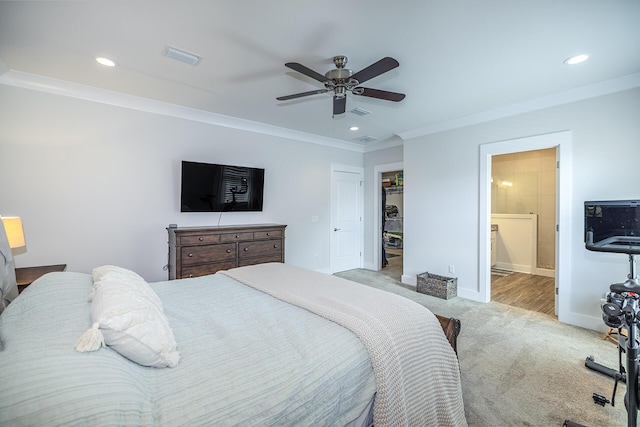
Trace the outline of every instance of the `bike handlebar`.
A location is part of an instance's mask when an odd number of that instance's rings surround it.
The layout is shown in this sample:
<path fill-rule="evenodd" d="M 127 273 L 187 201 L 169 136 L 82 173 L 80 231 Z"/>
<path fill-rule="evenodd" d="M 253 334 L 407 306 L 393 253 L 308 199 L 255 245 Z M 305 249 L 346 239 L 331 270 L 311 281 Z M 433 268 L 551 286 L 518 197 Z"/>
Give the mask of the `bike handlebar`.
<path fill-rule="evenodd" d="M 640 255 L 640 239 L 634 236 L 632 241 L 632 237 L 617 236 L 606 239 L 597 243 L 593 243 L 593 232 L 589 230 L 586 234 L 585 248 L 591 251 L 617 253 L 623 253 L 631 255 Z M 627 244 L 632 242 L 635 244 Z"/>

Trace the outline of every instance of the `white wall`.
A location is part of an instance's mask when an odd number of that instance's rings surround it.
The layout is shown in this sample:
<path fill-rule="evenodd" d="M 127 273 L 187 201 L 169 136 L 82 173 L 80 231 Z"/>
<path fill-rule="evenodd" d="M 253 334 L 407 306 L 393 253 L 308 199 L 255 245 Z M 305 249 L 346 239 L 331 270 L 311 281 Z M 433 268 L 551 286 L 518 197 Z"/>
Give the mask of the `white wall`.
<path fill-rule="evenodd" d="M 628 271 L 627 255 L 594 253 L 585 250 L 583 240 L 583 204 L 585 200 L 616 199 L 640 199 L 638 164 L 640 154 L 640 88 L 481 124 L 411 139 L 404 143 L 405 205 L 404 274 L 414 276 L 425 271 L 449 276 L 448 266 L 454 265 L 459 289 L 477 290 L 478 286 L 479 264 L 479 182 L 480 145 L 488 143 L 569 130 L 572 136 L 572 194 L 568 195 L 571 199 L 571 259 L 561 259 L 559 268 L 570 268 L 571 283 L 560 283 L 569 301 L 560 302 L 568 307 L 567 322 L 595 329 L 602 329 L 599 301 L 611 283 L 624 280 Z"/>
<path fill-rule="evenodd" d="M 265 168 L 264 212 L 258 213 L 224 213 L 219 224 L 286 223 L 286 262 L 319 270 L 329 270 L 329 234 L 330 163 L 363 166 L 363 155 L 356 152 L 222 127 L 9 86 L 0 86 L 0 197 L 0 214 L 22 216 L 27 242 L 26 250 L 16 253 L 15 262 L 18 267 L 61 263 L 66 263 L 69 271 L 89 272 L 93 267 L 104 264 L 114 264 L 133 269 L 150 281 L 166 280 L 166 273 L 162 268 L 167 262 L 167 225 L 215 225 L 218 221 L 218 213 L 179 213 L 180 160 L 185 160 L 253 166 Z M 319 222 L 311 222 L 312 215 L 319 217 Z"/>

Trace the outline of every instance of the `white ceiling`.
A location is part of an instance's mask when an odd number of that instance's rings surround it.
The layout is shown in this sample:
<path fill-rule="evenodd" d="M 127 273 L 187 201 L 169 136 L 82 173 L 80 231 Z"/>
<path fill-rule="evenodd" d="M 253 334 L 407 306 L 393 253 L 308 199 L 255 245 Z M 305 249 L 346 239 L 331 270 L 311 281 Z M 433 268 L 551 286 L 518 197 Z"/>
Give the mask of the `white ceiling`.
<path fill-rule="evenodd" d="M 24 77 L 32 74 L 151 99 L 351 143 L 356 137 L 371 136 L 388 144 L 426 128 L 470 116 L 506 108 L 613 79 L 640 73 L 640 0 L 618 0 L 402 0 L 398 1 L 330 0 L 315 2 L 296 0 L 261 1 L 257 0 L 179 1 L 0 1 L 0 70 Z M 388 55 L 398 60 L 401 66 L 367 82 L 364 86 L 407 94 L 404 101 L 397 103 L 348 94 L 346 115 L 333 119 L 331 93 L 282 102 L 275 97 L 322 88 L 322 84 L 285 67 L 284 62 L 298 62 L 322 74 L 333 68 L 332 56 L 345 54 L 349 59 L 347 68 L 357 71 Z M 187 65 L 161 55 L 166 46 L 176 47 L 204 57 L 198 66 Z M 579 53 L 588 53 L 591 59 L 579 65 L 567 67 L 562 60 Z M 118 61 L 119 67 L 108 69 L 93 61 L 98 54 Z M 348 111 L 358 107 L 372 112 L 362 118 Z M 347 129 L 354 124 L 361 128 L 356 133 Z"/>

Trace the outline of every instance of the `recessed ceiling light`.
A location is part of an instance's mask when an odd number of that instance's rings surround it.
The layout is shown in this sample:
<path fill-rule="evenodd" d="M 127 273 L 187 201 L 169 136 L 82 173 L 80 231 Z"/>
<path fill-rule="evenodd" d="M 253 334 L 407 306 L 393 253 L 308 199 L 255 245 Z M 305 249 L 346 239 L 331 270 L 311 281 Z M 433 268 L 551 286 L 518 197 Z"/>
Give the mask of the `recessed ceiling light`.
<path fill-rule="evenodd" d="M 573 56 L 565 60 L 564 63 L 568 65 L 573 65 L 578 64 L 585 61 L 589 58 L 589 55 L 584 54 L 580 54 L 580 55 Z"/>
<path fill-rule="evenodd" d="M 348 129 L 352 131 L 356 131 L 360 128 L 357 126 L 352 126 Z"/>
<path fill-rule="evenodd" d="M 104 57 L 96 57 L 96 61 L 102 65 L 109 67 L 113 67 L 117 66 L 117 63 L 114 61 L 108 58 Z"/>

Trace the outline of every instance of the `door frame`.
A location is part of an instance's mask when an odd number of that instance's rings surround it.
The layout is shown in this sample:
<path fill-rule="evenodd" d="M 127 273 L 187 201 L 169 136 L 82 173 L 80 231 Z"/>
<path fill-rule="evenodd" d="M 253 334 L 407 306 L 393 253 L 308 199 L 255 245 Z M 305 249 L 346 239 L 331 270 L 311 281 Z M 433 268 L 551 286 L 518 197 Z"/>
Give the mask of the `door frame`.
<path fill-rule="evenodd" d="M 571 180 L 571 150 L 572 134 L 569 130 L 555 133 L 497 142 L 480 145 L 479 233 L 479 266 L 478 289 L 480 300 L 486 302 L 491 301 L 490 272 L 491 252 L 490 248 L 491 204 L 491 161 L 493 155 L 552 148 L 556 148 L 558 163 L 556 189 L 556 250 L 555 283 L 557 295 L 557 312 L 559 321 L 567 323 L 570 313 L 571 277 L 571 245 L 572 241 L 571 222 L 572 185 Z M 566 263 L 566 268 L 561 264 Z"/>
<path fill-rule="evenodd" d="M 355 166 L 336 164 L 331 164 L 330 177 L 330 206 L 329 231 L 329 270 L 332 275 L 335 271 L 334 251 L 335 243 L 335 233 L 333 232 L 334 226 L 335 211 L 336 207 L 334 201 L 334 181 L 336 172 L 342 172 L 358 174 L 360 178 L 360 183 L 358 195 L 358 214 L 360 218 L 358 229 L 358 243 L 360 255 L 358 268 L 362 268 L 363 262 L 363 247 L 364 229 L 363 225 L 364 203 L 364 168 Z"/>
<path fill-rule="evenodd" d="M 404 167 L 403 162 L 394 162 L 396 163 L 383 164 L 374 166 L 373 184 L 374 182 L 373 201 L 374 212 L 373 229 L 373 265 L 376 271 L 380 271 L 382 268 L 381 252 L 382 240 L 382 224 L 381 193 L 380 189 L 382 185 L 382 173 L 391 172 L 401 170 L 404 172 Z"/>

